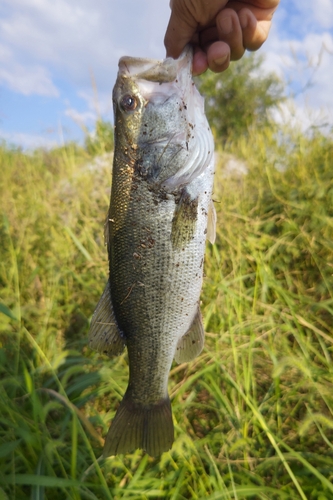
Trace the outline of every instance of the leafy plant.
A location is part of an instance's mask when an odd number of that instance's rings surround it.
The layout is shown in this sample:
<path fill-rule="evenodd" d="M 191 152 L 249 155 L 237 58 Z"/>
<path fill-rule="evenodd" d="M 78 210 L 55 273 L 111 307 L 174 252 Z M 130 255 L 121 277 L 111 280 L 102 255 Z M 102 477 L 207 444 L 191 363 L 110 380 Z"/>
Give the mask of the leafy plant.
<path fill-rule="evenodd" d="M 85 147 L 88 153 L 93 156 L 100 155 L 113 151 L 114 142 L 114 138 L 113 127 L 111 123 L 103 120 L 102 119 L 98 119 L 95 126 L 95 130 L 91 133 L 86 133 L 85 143 Z"/>
<path fill-rule="evenodd" d="M 107 257 L 103 239 L 103 224 L 110 193 L 110 167 L 107 161 L 96 165 L 86 151 L 74 145 L 48 152 L 38 151 L 31 155 L 1 146 L 0 151 L 0 205 L 0 498 L 27 500 L 140 498 L 199 499 L 325 500 L 333 497 L 333 394 L 332 347 L 333 280 L 332 276 L 333 138 L 315 134 L 310 138 L 291 130 L 280 131 L 271 126 L 249 129 L 247 140 L 243 135 L 228 144 L 228 151 L 219 152 L 214 192 L 218 221 L 216 244 L 207 246 L 202 304 L 207 339 L 203 353 L 191 363 L 172 367 L 169 385 L 175 419 L 176 439 L 172 450 L 156 460 L 140 452 L 101 460 L 103 440 L 126 386 L 128 371 L 126 354 L 109 361 L 88 350 L 86 342 L 89 320 L 107 279 Z M 227 169 L 231 159 L 246 166 L 247 174 Z"/>

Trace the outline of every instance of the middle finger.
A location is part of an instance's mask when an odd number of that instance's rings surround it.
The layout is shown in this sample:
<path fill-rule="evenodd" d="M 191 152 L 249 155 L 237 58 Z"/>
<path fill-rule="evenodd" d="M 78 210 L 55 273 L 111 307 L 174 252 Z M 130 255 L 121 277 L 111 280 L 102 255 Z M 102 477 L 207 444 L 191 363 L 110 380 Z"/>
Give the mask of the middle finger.
<path fill-rule="evenodd" d="M 218 35 L 219 40 L 223 41 L 229 45 L 230 49 L 230 57 L 232 60 L 236 60 L 240 59 L 243 55 L 245 51 L 243 44 L 243 40 L 242 29 L 240 23 L 239 18 L 235 10 L 226 8 L 219 12 L 216 18 L 216 23 Z"/>

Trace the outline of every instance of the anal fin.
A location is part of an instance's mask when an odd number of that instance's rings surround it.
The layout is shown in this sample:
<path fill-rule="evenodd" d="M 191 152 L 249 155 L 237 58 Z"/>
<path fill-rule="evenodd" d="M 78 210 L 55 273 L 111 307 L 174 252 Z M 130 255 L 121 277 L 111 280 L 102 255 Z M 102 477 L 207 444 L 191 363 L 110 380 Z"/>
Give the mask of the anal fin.
<path fill-rule="evenodd" d="M 112 304 L 109 280 L 98 303 L 92 318 L 90 328 L 88 340 L 90 348 L 109 356 L 119 355 L 123 350 L 125 346 L 125 340 L 118 327 L 114 313 Z"/>
<path fill-rule="evenodd" d="M 189 362 L 199 355 L 204 345 L 204 329 L 202 320 L 202 316 L 199 308 L 195 317 L 189 330 L 185 334 L 178 342 L 174 358 L 178 364 L 185 362 Z"/>

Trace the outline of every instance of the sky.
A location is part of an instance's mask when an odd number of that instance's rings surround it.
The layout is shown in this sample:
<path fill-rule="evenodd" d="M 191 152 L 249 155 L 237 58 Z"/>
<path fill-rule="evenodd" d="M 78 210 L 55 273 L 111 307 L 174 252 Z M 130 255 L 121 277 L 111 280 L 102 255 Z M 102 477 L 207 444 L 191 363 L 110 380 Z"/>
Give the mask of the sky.
<path fill-rule="evenodd" d="M 0 0 L 0 140 L 29 149 L 40 147 L 50 147 L 71 140 L 82 140 L 84 129 L 92 130 L 98 117 L 112 121 L 112 90 L 116 76 L 119 58 L 124 55 L 163 59 L 165 55 L 163 40 L 170 13 L 168 0 Z M 304 129 L 312 124 L 333 126 L 333 0 L 282 0 L 275 14 L 268 39 L 258 52 L 265 56 L 264 69 L 277 73 L 286 83 L 294 98 L 285 104 L 277 119 L 301 123 Z"/>

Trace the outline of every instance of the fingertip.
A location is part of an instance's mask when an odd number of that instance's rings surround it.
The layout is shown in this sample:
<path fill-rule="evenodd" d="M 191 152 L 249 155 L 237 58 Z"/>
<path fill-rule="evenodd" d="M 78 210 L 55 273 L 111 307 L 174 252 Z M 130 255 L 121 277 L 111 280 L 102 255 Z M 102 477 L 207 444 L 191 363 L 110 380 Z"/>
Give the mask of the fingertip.
<path fill-rule="evenodd" d="M 217 17 L 217 24 L 220 42 L 221 41 L 225 42 L 230 48 L 230 59 L 234 60 L 238 60 L 243 56 L 244 52 L 243 42 L 242 31 L 239 18 L 235 10 L 226 8 L 219 13 Z"/>
<path fill-rule="evenodd" d="M 164 40 L 164 45 L 166 49 L 166 57 L 169 57 L 178 58 L 181 52 L 181 48 L 176 44 L 173 42 L 173 38 L 172 34 L 171 36 L 169 31 L 167 31 Z"/>
<path fill-rule="evenodd" d="M 205 72 L 208 68 L 208 63 L 206 54 L 201 50 L 199 49 L 195 49 L 193 57 L 192 70 L 193 76 L 197 76 Z"/>
<path fill-rule="evenodd" d="M 230 48 L 228 44 L 224 42 L 220 41 L 212 44 L 208 49 L 207 54 L 208 66 L 212 71 L 217 73 L 225 71 L 228 67 L 230 63 Z"/>
<path fill-rule="evenodd" d="M 229 55 L 224 57 L 210 62 L 209 67 L 212 71 L 216 73 L 220 73 L 228 69 L 230 62 L 230 57 Z"/>
<path fill-rule="evenodd" d="M 271 22 L 266 20 L 258 21 L 256 17 L 252 11 L 246 8 L 243 8 L 238 13 L 239 21 L 242 31 L 244 48 L 251 50 L 255 50 L 259 49 L 266 39 L 267 39 L 271 23 Z"/>

